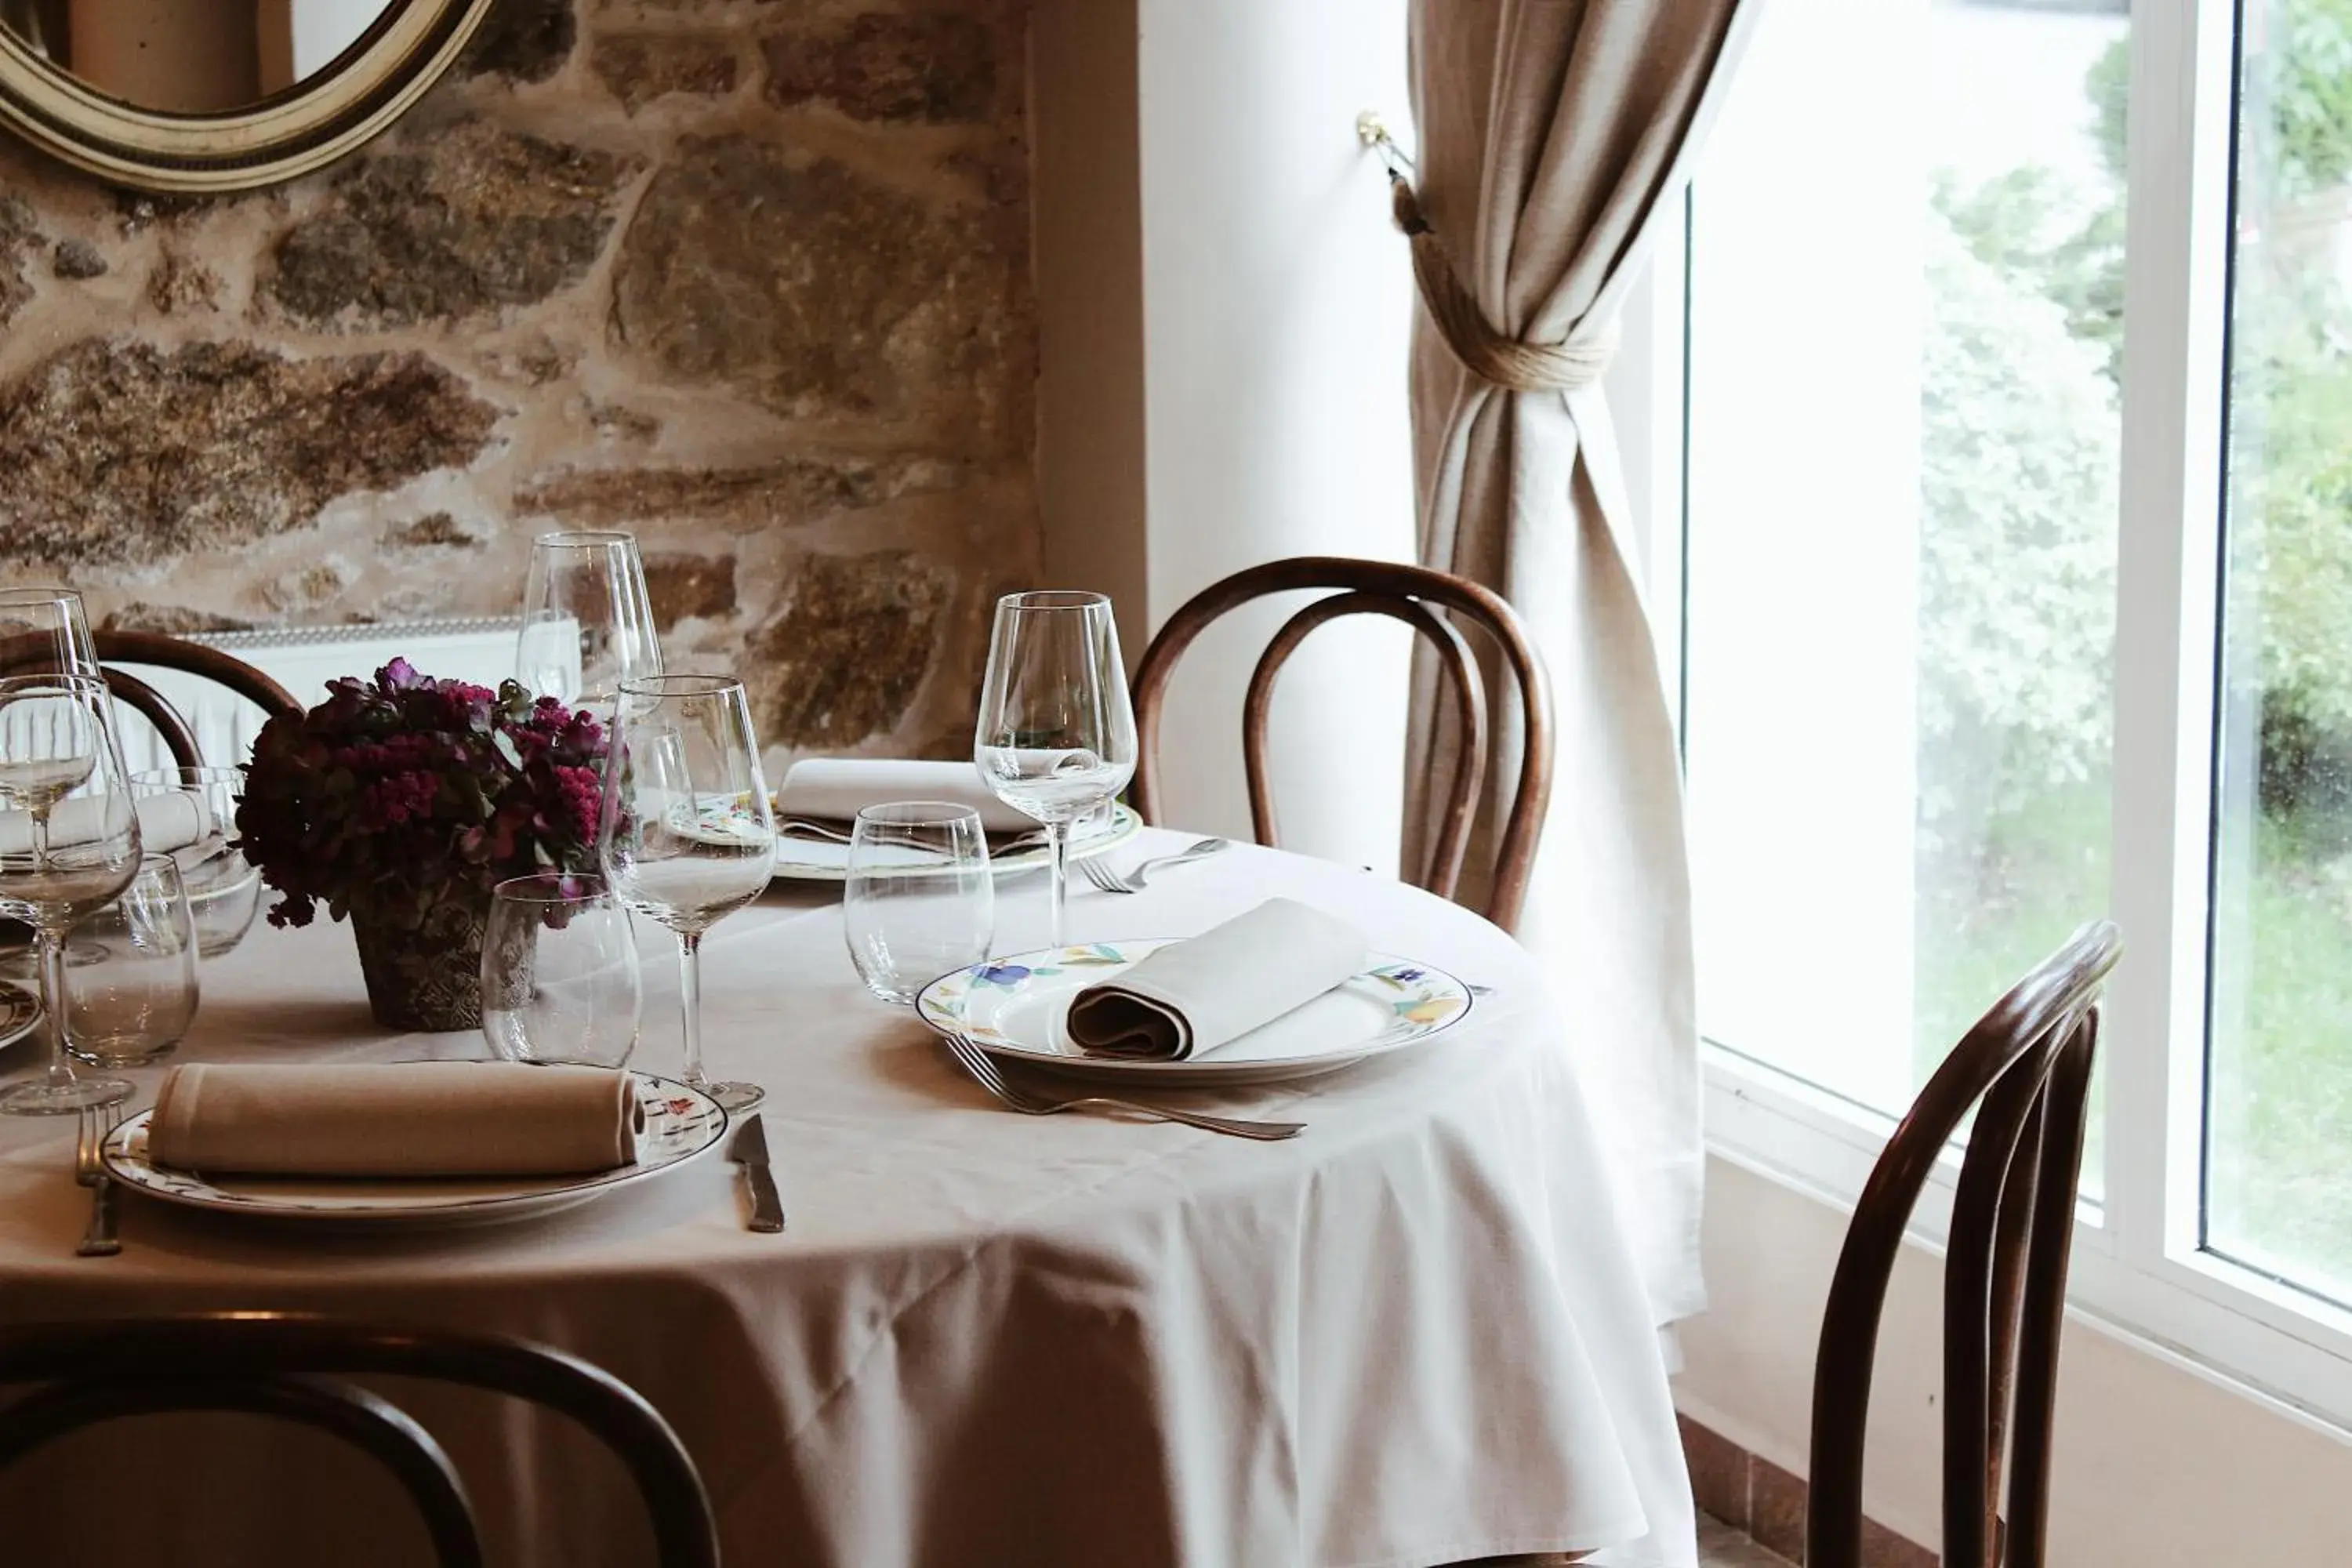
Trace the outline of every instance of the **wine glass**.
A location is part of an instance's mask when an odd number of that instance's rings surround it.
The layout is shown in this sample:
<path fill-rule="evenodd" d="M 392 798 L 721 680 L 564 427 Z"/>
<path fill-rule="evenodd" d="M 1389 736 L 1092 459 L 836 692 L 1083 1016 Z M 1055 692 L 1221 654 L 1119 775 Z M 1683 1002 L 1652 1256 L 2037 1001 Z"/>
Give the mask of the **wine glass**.
<path fill-rule="evenodd" d="M 517 647 L 517 677 L 533 694 L 555 696 L 569 706 L 609 707 L 625 679 L 660 675 L 662 663 L 639 548 L 634 535 L 625 531 L 557 531 L 535 539 L 525 589 L 524 621 Z"/>
<path fill-rule="evenodd" d="M 679 937 L 687 1083 L 709 1094 L 731 1113 L 757 1106 L 765 1092 L 755 1084 L 706 1080 L 700 1047 L 698 943 L 705 930 L 755 899 L 771 879 L 775 845 L 775 825 L 746 695 L 740 683 L 727 676 L 676 675 L 623 679 L 614 701 L 600 816 L 599 849 L 607 883 L 626 906 L 672 930 Z"/>
<path fill-rule="evenodd" d="M 503 880 L 495 889 L 485 933 L 481 976 L 482 1029 L 495 1054 L 505 1060 L 620 1068 L 626 1063 L 638 1040 L 641 993 L 635 934 L 629 910 L 610 893 L 600 878 L 550 871 Z"/>
<path fill-rule="evenodd" d="M 1051 854 L 1050 929 L 1053 946 L 1064 946 L 1066 862 L 1071 824 L 1106 804 L 1130 778 L 1138 758 L 1135 723 L 1109 599 L 1097 593 L 1049 591 L 1008 595 L 998 601 L 974 742 L 974 763 L 995 796 L 1044 825 Z"/>
<path fill-rule="evenodd" d="M 36 929 L 41 993 L 52 1039 L 51 1062 L 44 1080 L 17 1086 L 0 1096 L 0 1113 L 61 1115 L 128 1099 L 133 1089 L 126 1079 L 77 1078 L 66 1053 L 66 942 L 75 920 L 114 900 L 135 879 L 142 857 L 136 811 L 110 721 L 108 690 L 102 679 L 84 675 L 45 674 L 0 679 L 0 911 L 27 921 Z"/>
<path fill-rule="evenodd" d="M 248 931 L 258 907 L 261 887 L 259 868 L 228 846 L 236 837 L 236 810 L 243 790 L 243 769 L 178 766 L 137 772 L 131 776 L 133 795 L 142 800 L 183 794 L 198 802 L 199 818 L 208 830 L 198 839 L 168 852 L 179 869 L 194 924 L 200 956 L 210 960 L 232 951 Z"/>
<path fill-rule="evenodd" d="M 68 1053 L 77 1060 L 109 1068 L 149 1066 L 172 1052 L 187 1034 L 200 997 L 198 931 L 177 863 L 170 854 L 144 854 L 132 883 L 115 900 L 75 922 L 68 950 L 64 1019 Z"/>
<path fill-rule="evenodd" d="M 13 656 L 5 668 L 72 675 L 101 676 L 81 596 L 77 591 L 58 586 L 29 586 L 0 589 L 0 645 Z M 23 657 L 26 651 L 14 645 L 30 643 L 37 657 Z"/>
<path fill-rule="evenodd" d="M 987 844 L 977 810 L 949 803 L 918 801 L 869 805 L 857 813 L 848 850 L 844 902 L 844 932 L 856 969 L 870 992 L 885 1001 L 911 1005 L 928 982 L 987 957 L 993 934 L 994 901 Z"/>

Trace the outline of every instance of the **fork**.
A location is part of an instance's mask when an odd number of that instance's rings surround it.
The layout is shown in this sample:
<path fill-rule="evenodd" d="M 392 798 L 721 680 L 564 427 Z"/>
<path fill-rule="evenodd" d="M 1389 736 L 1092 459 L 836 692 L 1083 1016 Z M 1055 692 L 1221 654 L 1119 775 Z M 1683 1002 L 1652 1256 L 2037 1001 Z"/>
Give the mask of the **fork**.
<path fill-rule="evenodd" d="M 102 1161 L 103 1143 L 122 1121 L 122 1108 L 119 1102 L 101 1107 L 84 1108 L 78 1115 L 76 1162 L 76 1183 L 91 1190 L 92 1201 L 89 1223 L 76 1250 L 82 1257 L 115 1256 L 121 1250 L 115 1233 L 114 1184 Z"/>
<path fill-rule="evenodd" d="M 1141 862 L 1131 871 L 1122 875 L 1094 858 L 1077 861 L 1081 872 L 1096 888 L 1109 893 L 1132 894 L 1143 891 L 1146 879 L 1156 869 L 1202 858 L 1231 847 L 1231 840 L 1220 837 L 1200 839 L 1179 852 Z"/>
<path fill-rule="evenodd" d="M 1085 1096 L 1058 1100 L 1047 1100 L 1012 1087 L 988 1052 L 968 1035 L 949 1031 L 943 1037 L 952 1056 L 982 1088 L 1013 1110 L 1031 1115 L 1046 1115 L 1081 1108 L 1099 1108 L 1118 1110 L 1234 1136 L 1260 1141 L 1277 1141 L 1293 1137 L 1305 1129 L 1305 1123 L 1227 1119 L 1099 1096 Z"/>
<path fill-rule="evenodd" d="M 814 819 L 796 817 L 777 817 L 776 826 L 779 837 L 805 838 L 822 842 L 847 846 L 853 842 L 852 834 L 829 824 Z M 992 853 L 1019 852 L 1043 846 L 1046 840 L 1041 828 L 990 843 Z"/>

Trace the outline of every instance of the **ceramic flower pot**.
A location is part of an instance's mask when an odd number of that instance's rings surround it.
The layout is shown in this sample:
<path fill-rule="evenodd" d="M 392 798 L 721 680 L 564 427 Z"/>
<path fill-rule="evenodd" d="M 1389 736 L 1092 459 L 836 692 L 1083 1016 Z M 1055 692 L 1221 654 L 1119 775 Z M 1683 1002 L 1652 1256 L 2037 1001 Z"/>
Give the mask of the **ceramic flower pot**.
<path fill-rule="evenodd" d="M 373 1013 L 379 1026 L 401 1031 L 440 1032 L 479 1028 L 481 1021 L 479 981 L 487 908 L 452 900 L 436 906 L 418 930 L 398 929 L 352 913 L 352 925 Z"/>

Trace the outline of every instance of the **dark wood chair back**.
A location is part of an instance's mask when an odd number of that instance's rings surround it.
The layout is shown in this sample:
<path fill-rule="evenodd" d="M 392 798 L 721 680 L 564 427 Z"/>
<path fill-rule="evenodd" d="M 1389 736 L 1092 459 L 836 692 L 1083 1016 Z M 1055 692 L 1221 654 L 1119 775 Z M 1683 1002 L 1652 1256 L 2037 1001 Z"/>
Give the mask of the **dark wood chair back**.
<path fill-rule="evenodd" d="M 1487 686 L 1475 651 L 1458 623 L 1475 626 L 1491 638 L 1517 689 L 1522 717 L 1523 752 L 1514 796 L 1500 834 L 1484 914 L 1507 931 L 1519 917 L 1551 789 L 1554 738 L 1549 679 L 1539 655 L 1515 611 L 1500 595 L 1470 580 L 1417 565 L 1334 557 L 1299 557 L 1246 569 L 1204 589 L 1178 609 L 1154 637 L 1138 668 L 1134 696 L 1139 744 L 1132 802 L 1146 822 L 1158 822 L 1158 731 L 1166 689 L 1181 657 L 1203 630 L 1226 613 L 1266 595 L 1310 589 L 1329 594 L 1297 611 L 1277 632 L 1254 668 L 1246 691 L 1244 717 L 1244 754 L 1254 835 L 1258 844 L 1278 846 L 1278 831 L 1266 761 L 1266 741 L 1275 682 L 1284 663 L 1313 630 L 1353 613 L 1383 615 L 1409 626 L 1433 647 L 1461 742 L 1445 794 L 1444 816 L 1418 885 L 1451 900 L 1459 889 L 1480 795 L 1491 762 Z"/>
<path fill-rule="evenodd" d="M 131 663 L 170 668 L 203 677 L 258 705 L 269 717 L 303 712 L 300 703 L 279 683 L 261 670 L 221 650 L 161 634 L 122 631 L 98 631 L 91 636 L 112 695 L 152 724 L 178 767 L 205 765 L 194 731 L 178 710 L 149 683 L 115 665 Z M 46 637 L 0 637 L 0 676 L 41 671 L 54 663 L 54 643 Z"/>
<path fill-rule="evenodd" d="M 302 713 L 302 706 L 281 684 L 258 668 L 222 650 L 163 634 L 131 631 L 99 631 L 91 634 L 97 656 L 102 665 L 140 664 L 174 669 L 207 679 L 254 702 L 270 716 Z M 47 637 L 21 636 L 0 640 L 0 675 L 43 669 L 54 662 L 54 645 Z"/>
<path fill-rule="evenodd" d="M 2056 1377 L 2077 1191 L 2103 988 L 2122 951 L 2117 928 L 2103 921 L 2088 924 L 1993 1005 L 1939 1066 L 1894 1133 L 1862 1192 L 1831 1287 L 1815 1361 L 1805 1563 L 1811 1568 L 1859 1568 L 1862 1562 L 1864 1447 L 1876 1337 L 1892 1271 L 1920 1190 L 1961 1122 L 1975 1110 L 1955 1196 L 1945 1263 L 1943 1561 L 1949 1568 L 2043 1568 Z M 2000 1519 L 2004 1468 L 2007 1475 L 2006 1523 Z"/>
<path fill-rule="evenodd" d="M 192 768 L 205 765 L 195 735 L 180 711 L 150 684 L 127 671 L 108 668 L 102 672 L 112 698 L 142 715 L 154 729 L 176 766 Z M 11 672 L 0 668 L 0 678 Z"/>
<path fill-rule="evenodd" d="M 423 1378 L 510 1395 L 557 1411 L 588 1429 L 623 1460 L 647 1505 L 660 1568 L 715 1568 L 719 1560 L 714 1520 L 702 1479 L 671 1427 L 642 1396 L 607 1373 L 557 1350 L 503 1336 L 386 1328 L 295 1314 L 251 1312 L 144 1320 L 37 1324 L 0 1330 L 0 1384 L 34 1385 L 0 1413 L 0 1468 L 79 1428 L 121 1417 L 172 1412 L 236 1412 L 278 1416 L 339 1436 L 385 1465 L 419 1510 L 442 1568 L 481 1568 L 484 1560 L 478 1525 L 456 1468 L 437 1442 L 399 1407 L 346 1380 L 356 1375 Z"/>

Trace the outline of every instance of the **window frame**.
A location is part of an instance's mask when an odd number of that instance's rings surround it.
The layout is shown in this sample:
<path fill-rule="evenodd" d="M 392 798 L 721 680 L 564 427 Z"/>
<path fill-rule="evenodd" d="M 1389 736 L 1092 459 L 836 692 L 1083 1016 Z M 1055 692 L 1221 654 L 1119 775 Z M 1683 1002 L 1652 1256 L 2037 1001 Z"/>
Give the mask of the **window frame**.
<path fill-rule="evenodd" d="M 2241 19 L 2237 0 L 2134 0 L 2131 17 L 2119 542 L 2115 674 L 2111 912 L 2125 931 L 2126 955 L 2109 987 L 2102 1043 L 2107 1093 L 2105 1202 L 2080 1208 L 2069 1310 L 2153 1344 L 2163 1353 L 2338 1430 L 2352 1429 L 2352 1311 L 2202 1248 L 2202 1217 L 2214 828 L 2234 157 Z M 1695 189 L 1663 226 L 1644 279 L 1626 300 L 1622 348 L 1608 379 L 1634 514 L 1647 521 L 1643 580 L 1666 689 L 1681 733 L 1685 696 L 1689 253 L 1704 237 L 1705 157 Z M 1894 1124 L 1892 1120 L 1710 1039 L 1702 1045 L 1709 1152 L 1842 1207 L 1850 1207 Z M 1958 1161 L 1947 1158 L 1912 1224 L 1912 1239 L 1939 1251 Z"/>

